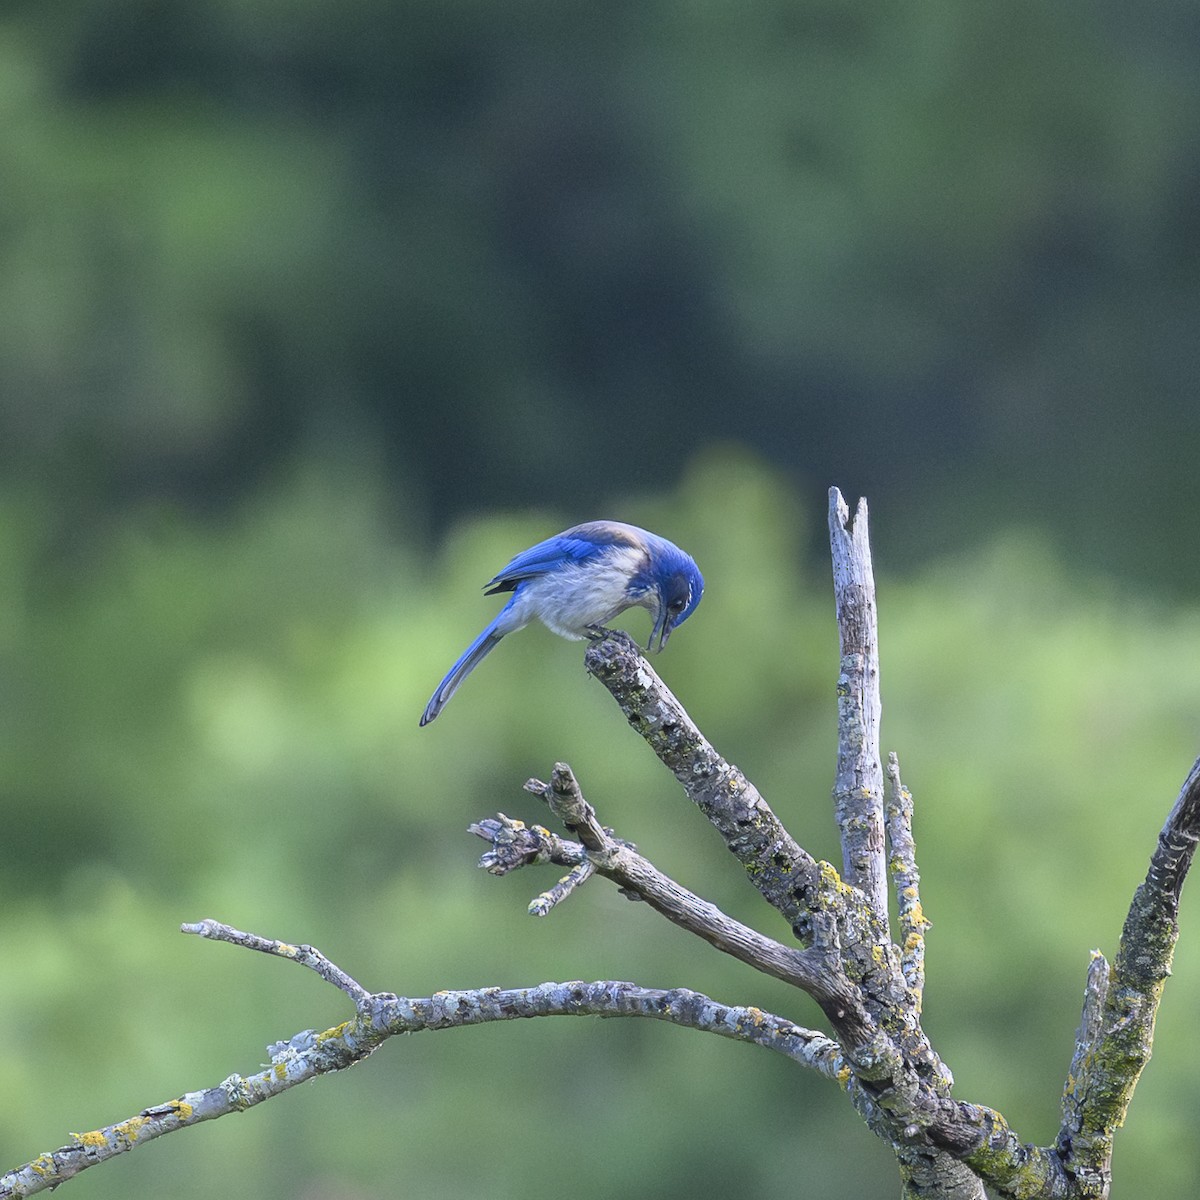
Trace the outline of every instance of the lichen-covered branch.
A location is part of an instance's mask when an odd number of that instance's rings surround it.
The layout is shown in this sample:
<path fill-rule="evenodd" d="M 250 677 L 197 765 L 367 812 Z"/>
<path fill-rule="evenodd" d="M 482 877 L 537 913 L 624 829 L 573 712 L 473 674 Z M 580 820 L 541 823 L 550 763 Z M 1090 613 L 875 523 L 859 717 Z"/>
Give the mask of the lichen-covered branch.
<path fill-rule="evenodd" d="M 213 1087 L 189 1093 L 139 1112 L 123 1121 L 83 1133 L 72 1133 L 70 1142 L 0 1176 L 0 1200 L 31 1195 L 54 1188 L 84 1170 L 174 1131 L 248 1109 L 316 1076 L 340 1070 L 368 1056 L 391 1032 L 383 1018 L 386 1005 L 397 998 L 371 995 L 317 951 L 259 937 L 207 919 L 183 930 L 291 959 L 313 969 L 354 999 L 357 1012 L 355 1019 L 321 1032 L 307 1030 L 269 1048 L 270 1065 L 248 1076 L 233 1074 Z"/>
<path fill-rule="evenodd" d="M 785 917 L 803 941 L 812 941 L 811 911 L 835 903 L 841 884 L 835 873 L 828 872 L 796 843 L 756 788 L 737 767 L 725 761 L 709 743 L 627 634 L 611 630 L 606 637 L 590 645 L 585 656 L 586 669 L 606 686 L 633 727 L 680 782 L 688 796 L 714 826 L 767 902 Z"/>
<path fill-rule="evenodd" d="M 1155 1019 L 1179 932 L 1177 916 L 1181 890 L 1200 836 L 1200 759 L 1193 766 L 1159 836 L 1144 882 L 1135 891 L 1111 973 L 1101 959 L 1092 963 L 1079 1043 L 1065 1091 L 1064 1121 L 1059 1140 L 1060 1149 L 1072 1174 L 1091 1190 L 1080 1195 L 1107 1195 L 1113 1139 L 1125 1116 L 1140 1074 L 1150 1057 Z"/>
<path fill-rule="evenodd" d="M 922 1062 L 914 1040 L 901 1037 L 898 1045 L 883 1034 L 871 1045 L 844 1046 L 844 1062 L 854 1077 L 849 1094 L 871 1129 L 893 1144 L 907 1196 L 937 1196 L 943 1200 L 983 1196 L 981 1181 L 1013 1200 L 1085 1200 L 1109 1195 L 1112 1136 L 1126 1113 L 1137 1079 L 1148 1057 L 1154 1018 L 1176 940 L 1178 899 L 1200 835 L 1200 761 L 1192 769 L 1158 841 L 1146 878 L 1135 894 L 1112 973 L 1101 954 L 1093 955 L 1078 1040 L 1063 1099 L 1063 1129 L 1054 1147 L 1023 1142 L 1000 1113 L 986 1105 L 961 1103 L 949 1097 L 949 1079 L 935 1059 Z M 893 757 L 889 774 L 889 838 L 893 848 L 893 876 L 900 899 L 901 922 L 910 935 L 923 932 L 907 796 Z"/>
<path fill-rule="evenodd" d="M 527 907 L 531 915 L 543 917 L 590 879 L 596 871 L 582 844 L 560 838 L 541 826 L 528 826 L 523 822 L 499 813 L 495 818 L 486 818 L 469 826 L 467 831 L 491 843 L 491 849 L 482 855 L 478 865 L 493 875 L 503 875 L 529 865 L 547 863 L 569 867 L 568 872 L 551 887 L 534 898 Z"/>
<path fill-rule="evenodd" d="M 839 721 L 836 777 L 833 790 L 835 815 L 841 834 L 845 879 L 863 892 L 876 915 L 886 926 L 888 910 L 884 847 L 884 804 L 880 736 L 881 710 L 875 592 L 865 497 L 860 499 L 853 518 L 838 488 L 829 492 L 829 526 L 840 651 L 840 666 L 837 684 Z"/>
<path fill-rule="evenodd" d="M 887 767 L 886 831 L 890 850 L 889 865 L 896 897 L 901 939 L 900 963 L 914 1008 L 919 1013 L 923 1005 L 925 934 L 931 923 L 925 917 L 920 897 L 920 877 L 917 865 L 912 827 L 913 798 L 901 781 L 897 754 L 890 753 Z"/>
<path fill-rule="evenodd" d="M 1115 965 L 1111 969 L 1101 954 L 1094 953 L 1089 968 L 1081 1023 L 1063 1097 L 1063 1123 L 1055 1147 L 1037 1147 L 1021 1143 L 998 1113 L 985 1107 L 947 1102 L 942 1118 L 929 1125 L 930 1139 L 964 1161 L 1001 1195 L 1019 1200 L 1090 1200 L 1108 1197 L 1111 1184 L 1111 1157 L 1114 1134 L 1124 1119 L 1141 1071 L 1149 1059 L 1155 1018 L 1178 933 L 1177 917 L 1180 893 L 1200 835 L 1200 764 L 1197 760 L 1159 837 L 1145 880 L 1136 890 L 1122 933 Z"/>
<path fill-rule="evenodd" d="M 1088 1121 L 1088 1080 L 1103 1028 L 1103 1011 L 1111 974 L 1108 962 L 1098 950 L 1093 952 L 1087 975 L 1082 1013 L 1073 1056 L 1064 1086 L 1062 1101 L 1063 1120 L 1056 1146 L 1061 1158 L 1069 1162 L 1075 1175 L 1095 1178 L 1103 1151 L 1091 1152 L 1088 1142 L 1095 1142 L 1084 1132 Z M 1107 1173 L 1107 1159 L 1100 1175 Z M 1085 1165 L 1083 1159 L 1086 1154 L 1091 1161 Z"/>
<path fill-rule="evenodd" d="M 795 841 L 763 797 L 739 769 L 721 758 L 628 636 L 615 630 L 589 647 L 584 658 L 588 671 L 605 685 L 633 727 L 677 778 L 690 798 L 714 826 L 763 897 L 788 920 L 800 941 L 811 946 L 821 939 L 829 918 L 834 920 L 843 963 L 852 982 L 871 981 L 864 991 L 868 1006 L 879 1006 L 879 1017 L 902 1011 L 907 993 L 902 976 L 892 968 L 893 949 L 860 890 L 843 882 L 833 866 L 816 860 Z"/>
<path fill-rule="evenodd" d="M 969 1200 L 983 1200 L 982 1188 L 972 1170 L 951 1161 L 925 1138 L 925 1129 L 952 1116 L 945 1103 L 950 1079 L 930 1049 L 908 1056 L 864 1011 L 857 991 L 827 954 L 791 951 L 735 921 L 676 884 L 600 823 L 568 766 L 558 763 L 548 783 L 530 779 L 525 788 L 542 798 L 566 827 L 585 839 L 586 844 L 565 843 L 541 827 L 491 817 L 472 826 L 472 831 L 494 843 L 480 863 L 496 874 L 550 860 L 569 863 L 585 853 L 596 864 L 597 874 L 615 881 L 628 896 L 646 901 L 673 921 L 750 965 L 800 986 L 820 1003 L 841 1038 L 851 1098 L 871 1128 L 895 1145 L 909 1194 Z M 906 1040 L 915 1044 L 911 1029 Z"/>
<path fill-rule="evenodd" d="M 838 1033 L 857 1045 L 873 1041 L 878 1031 L 834 956 L 819 948 L 798 949 L 786 946 L 735 920 L 667 876 L 628 843 L 615 838 L 611 831 L 601 826 L 568 764 L 556 763 L 549 783 L 530 779 L 525 788 L 543 799 L 567 828 L 580 834 L 583 851 L 598 873 L 616 883 L 625 894 L 647 903 L 666 918 L 722 951 L 764 973 L 793 984 L 809 994 L 826 1012 Z M 496 822 L 479 822 L 471 830 L 486 838 L 495 830 Z M 499 852 L 495 843 L 480 863 L 493 861 Z M 538 861 L 536 853 L 526 852 L 526 862 Z M 547 832 L 534 825 L 533 832 Z"/>
<path fill-rule="evenodd" d="M 210 919 L 205 919 L 199 922 L 183 924 L 181 932 L 232 944 L 296 962 L 314 971 L 323 979 L 348 995 L 357 1007 L 369 1002 L 372 998 L 372 994 L 333 963 L 320 951 L 311 946 L 303 944 L 297 945 L 259 936 Z"/>
<path fill-rule="evenodd" d="M 903 1040 L 906 1055 L 941 1088 L 948 1085 L 949 1076 L 921 1031 L 918 1016 L 908 1001 L 908 988 L 900 967 L 900 950 L 886 937 L 886 926 L 876 917 L 859 890 L 843 882 L 830 864 L 817 862 L 794 841 L 760 793 L 737 768 L 726 762 L 700 733 L 684 709 L 625 633 L 615 632 L 590 646 L 584 659 L 590 672 L 604 683 L 632 725 L 679 780 L 688 796 L 714 825 L 765 899 L 787 917 L 801 941 L 825 950 L 835 942 L 845 976 L 857 990 L 863 1006 L 884 1036 Z M 848 1057 L 854 1052 L 839 1028 Z"/>
<path fill-rule="evenodd" d="M 658 990 L 618 981 L 548 983 L 525 989 L 482 988 L 415 998 L 368 992 L 312 947 L 298 948 L 206 920 L 184 930 L 304 963 L 356 1000 L 355 1018 L 323 1032 L 306 1030 L 268 1048 L 270 1065 L 250 1075 L 232 1075 L 217 1085 L 145 1109 L 122 1122 L 71 1136 L 70 1142 L 0 1176 L 0 1200 L 31 1196 L 57 1187 L 80 1172 L 176 1130 L 248 1109 L 317 1076 L 345 1069 L 364 1058 L 395 1034 L 456 1028 L 496 1021 L 552 1016 L 655 1019 L 767 1048 L 846 1086 L 848 1074 L 838 1046 L 829 1038 L 757 1008 L 724 1005 L 688 989 Z"/>

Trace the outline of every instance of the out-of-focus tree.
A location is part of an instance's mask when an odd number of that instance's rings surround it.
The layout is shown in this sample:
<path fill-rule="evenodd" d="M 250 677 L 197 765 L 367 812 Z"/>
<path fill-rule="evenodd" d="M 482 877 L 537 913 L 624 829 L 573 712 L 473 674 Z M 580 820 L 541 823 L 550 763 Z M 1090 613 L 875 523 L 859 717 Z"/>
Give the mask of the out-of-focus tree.
<path fill-rule="evenodd" d="M 267 1042 L 345 1014 L 333 994 L 286 963 L 248 969 L 236 953 L 178 937 L 177 923 L 206 915 L 322 945 L 367 985 L 424 994 L 439 987 L 609 976 L 667 987 L 690 982 L 723 999 L 791 1013 L 791 991 L 711 955 L 699 980 L 691 941 L 604 891 L 533 927 L 511 888 L 465 871 L 477 853 L 463 829 L 490 808 L 544 821 L 540 805 L 497 782 L 545 772 L 547 752 L 569 756 L 597 803 L 636 795 L 639 848 L 687 884 L 748 923 L 760 919 L 756 896 L 727 872 L 710 830 L 678 819 L 678 798 L 649 755 L 623 755 L 629 734 L 570 646 L 536 629 L 506 642 L 431 730 L 415 724 L 434 684 L 493 605 L 477 589 L 514 550 L 565 524 L 562 513 L 508 514 L 457 526 L 436 560 L 397 540 L 379 470 L 311 468 L 237 504 L 225 522 L 145 504 L 69 570 L 48 576 L 39 507 L 0 505 L 0 784 L 9 854 L 0 877 L 0 1027 L 21 1030 L 0 1058 L 0 1091 L 22 1097 L 0 1136 L 3 1167 L 146 1104 L 259 1063 Z M 1051 1137 L 1089 947 L 1108 947 L 1150 849 L 1145 841 L 1193 748 L 1200 682 L 1178 665 L 1200 654 L 1197 616 L 1101 587 L 1067 570 L 1044 542 L 1018 537 L 950 556 L 902 580 L 879 537 L 885 745 L 906 747 L 905 778 L 922 800 L 917 827 L 931 930 L 925 1022 L 965 1096 L 988 1098 L 1033 1138 Z M 896 1187 L 890 1157 L 811 1083 L 772 1058 L 658 1029 L 512 1027 L 396 1044 L 329 1089 L 303 1089 L 232 1124 L 213 1157 L 219 1123 L 110 1164 L 81 1183 L 102 1198 L 155 1187 L 186 1198 L 255 1178 L 264 1197 L 300 1195 L 336 1178 L 363 1195 L 388 1194 L 400 1169 L 421 1195 L 555 1196 L 562 1183 L 530 1178 L 512 1130 L 559 1139 L 585 1119 L 606 1171 L 579 1180 L 598 1194 L 656 1195 L 664 1172 L 694 1193 L 705 1178 L 764 1193 L 802 1171 L 822 1195 L 885 1194 Z M 668 533 L 696 554 L 710 584 L 703 605 L 660 663 L 667 682 L 816 854 L 838 860 L 828 810 L 837 650 L 827 572 L 808 567 L 802 549 L 820 522 L 777 476 L 725 449 L 695 463 L 675 496 L 622 498 L 621 515 Z M 1190 1014 L 1200 970 L 1185 941 L 1159 1019 L 1156 1050 L 1118 1148 L 1117 1169 L 1168 1200 L 1192 1196 Z M 714 1159 L 715 1121 L 731 1108 L 763 1130 L 779 1154 Z M 481 1113 L 464 1139 L 459 1116 L 475 1095 L 481 1054 L 513 1083 L 501 1111 Z M 739 669 L 712 679 L 687 646 L 715 643 Z M 629 1087 L 634 1079 L 673 1079 L 688 1101 Z M 1195 896 L 1185 896 L 1184 926 L 1196 920 Z M 148 979 L 165 989 L 146 1005 Z"/>
<path fill-rule="evenodd" d="M 163 6 L 149 0 L 13 2 L 0 20 L 0 224 L 0 461 L 55 480 L 55 509 L 66 531 L 88 527 L 131 497 L 166 491 L 200 505 L 222 505 L 302 448 L 368 440 L 389 464 L 399 512 L 424 525 L 495 502 L 567 501 L 586 517 L 611 490 L 674 481 L 684 456 L 713 437 L 733 435 L 821 486 L 834 476 L 878 499 L 890 545 L 913 556 L 1016 523 L 1096 531 L 1061 543 L 1089 565 L 1194 583 L 1200 556 L 1167 553 L 1137 520 L 1146 483 L 1164 488 L 1181 517 L 1200 516 L 1200 493 L 1186 464 L 1197 431 L 1191 330 L 1199 323 L 1194 187 L 1200 155 L 1200 21 L 1179 0 L 1151 0 L 1134 21 L 1120 5 L 896 6 L 822 1 L 624 5 L 598 13 L 531 0 L 511 4 L 282 0 Z M 598 436 L 620 437 L 620 455 L 588 454 Z M 567 458 L 571 478 L 542 469 Z"/>

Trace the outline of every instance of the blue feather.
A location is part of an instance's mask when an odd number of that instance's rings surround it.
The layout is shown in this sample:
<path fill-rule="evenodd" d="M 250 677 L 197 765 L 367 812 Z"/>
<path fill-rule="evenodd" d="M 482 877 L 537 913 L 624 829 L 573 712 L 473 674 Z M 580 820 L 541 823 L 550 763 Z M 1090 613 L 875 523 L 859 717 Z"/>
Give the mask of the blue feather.
<path fill-rule="evenodd" d="M 461 685 L 466 678 L 506 634 L 497 630 L 510 606 L 511 601 L 480 634 L 455 663 L 434 692 L 420 720 L 420 726 L 424 726 L 433 720 Z"/>
<path fill-rule="evenodd" d="M 595 558 L 611 546 L 620 545 L 645 550 L 644 541 L 637 536 L 641 531 L 618 522 L 595 521 L 573 527 L 518 554 L 484 586 L 487 595 L 513 590 L 522 580 L 539 576 L 567 565 L 579 565 Z"/>

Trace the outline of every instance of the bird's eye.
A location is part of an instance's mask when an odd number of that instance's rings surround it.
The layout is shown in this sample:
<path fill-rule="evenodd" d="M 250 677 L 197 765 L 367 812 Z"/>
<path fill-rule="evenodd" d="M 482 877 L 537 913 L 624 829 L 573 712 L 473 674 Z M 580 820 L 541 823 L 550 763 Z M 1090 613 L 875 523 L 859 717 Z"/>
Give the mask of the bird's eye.
<path fill-rule="evenodd" d="M 682 599 L 678 599 L 672 600 L 668 606 L 669 611 L 674 614 L 677 614 L 683 610 L 686 602 Z"/>

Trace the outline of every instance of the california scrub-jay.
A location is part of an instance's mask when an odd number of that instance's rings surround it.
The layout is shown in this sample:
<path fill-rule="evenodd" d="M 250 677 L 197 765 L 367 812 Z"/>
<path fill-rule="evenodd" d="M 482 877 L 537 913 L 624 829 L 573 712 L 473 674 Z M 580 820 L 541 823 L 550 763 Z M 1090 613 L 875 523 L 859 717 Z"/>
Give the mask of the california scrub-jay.
<path fill-rule="evenodd" d="M 448 672 L 428 703 L 420 722 L 423 727 L 435 718 L 469 674 L 503 637 L 538 619 L 553 632 L 572 640 L 598 636 L 605 622 L 632 606 L 642 606 L 651 612 L 654 622 L 647 649 L 664 648 L 672 630 L 689 617 L 700 601 L 705 582 L 693 558 L 665 539 L 633 525 L 603 520 L 577 525 L 520 553 L 485 586 L 485 594 L 512 592 L 511 598 Z"/>

